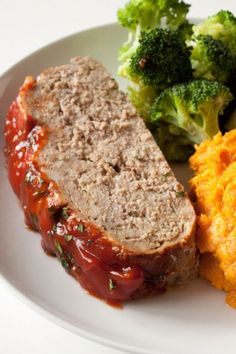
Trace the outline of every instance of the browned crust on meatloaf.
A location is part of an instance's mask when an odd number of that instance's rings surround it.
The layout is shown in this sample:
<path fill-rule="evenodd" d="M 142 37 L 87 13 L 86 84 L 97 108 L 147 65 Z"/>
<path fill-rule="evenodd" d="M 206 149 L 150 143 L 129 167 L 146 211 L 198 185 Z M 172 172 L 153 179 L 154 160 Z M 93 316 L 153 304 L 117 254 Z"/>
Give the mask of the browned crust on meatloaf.
<path fill-rule="evenodd" d="M 196 252 L 194 236 L 196 223 L 194 210 L 182 186 L 176 180 L 162 153 L 144 123 L 128 100 L 125 94 L 119 92 L 116 82 L 112 79 L 101 64 L 89 57 L 79 57 L 74 59 L 67 65 L 46 70 L 38 77 L 36 85 L 21 99 L 21 104 L 27 114 L 32 115 L 39 124 L 47 126 L 49 133 L 48 142 L 39 154 L 38 162 L 42 169 L 51 179 L 55 180 L 61 190 L 65 202 L 72 206 L 78 215 L 99 227 L 117 250 L 120 258 L 129 259 L 130 264 L 140 264 L 146 273 L 146 279 L 150 279 L 150 287 L 148 281 L 135 296 L 141 296 L 151 292 L 150 288 L 154 289 L 153 284 L 160 283 L 172 285 L 185 283 L 196 274 Z"/>

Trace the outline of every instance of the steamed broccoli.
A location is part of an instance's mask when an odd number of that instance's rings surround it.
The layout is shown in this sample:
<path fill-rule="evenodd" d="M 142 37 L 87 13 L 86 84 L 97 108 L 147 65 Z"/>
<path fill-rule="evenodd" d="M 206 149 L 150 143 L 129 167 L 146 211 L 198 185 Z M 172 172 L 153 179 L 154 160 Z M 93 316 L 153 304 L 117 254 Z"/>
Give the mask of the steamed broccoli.
<path fill-rule="evenodd" d="M 162 122 L 177 127 L 180 131 L 192 144 L 192 145 L 201 143 L 204 140 L 213 137 L 219 130 L 219 117 L 223 112 L 225 108 L 233 98 L 229 88 L 215 81 L 203 80 L 195 80 L 187 83 L 176 85 L 163 91 L 157 99 L 151 109 L 150 120 L 152 124 Z M 173 136 L 173 142 L 175 139 L 174 134 Z"/>
<path fill-rule="evenodd" d="M 206 20 L 199 24 L 193 27 L 194 36 L 197 36 L 201 34 L 206 35 L 211 35 L 214 39 L 222 41 L 229 49 L 232 55 L 236 56 L 236 17 L 230 12 L 225 10 L 221 10 L 216 14 L 212 16 L 207 18 Z"/>
<path fill-rule="evenodd" d="M 141 32 L 138 46 L 132 55 L 131 55 L 127 66 L 123 68 L 122 74 L 131 80 L 133 84 L 137 84 L 129 88 L 130 98 L 141 115 L 145 118 L 148 116 L 150 107 L 157 95 L 162 90 L 175 84 L 190 80 L 192 77 L 192 71 L 190 59 L 190 51 L 183 40 L 179 36 L 179 32 L 167 29 L 156 28 L 154 29 L 149 29 Z"/>
<path fill-rule="evenodd" d="M 142 85 L 135 85 L 137 86 L 131 85 L 133 86 L 128 87 L 129 98 L 134 105 L 141 116 L 144 120 L 147 120 L 149 116 L 149 112 L 151 107 L 157 96 L 155 90 L 151 87 L 146 86 Z"/>
<path fill-rule="evenodd" d="M 185 132 L 173 125 L 162 122 L 158 122 L 158 125 L 153 130 L 153 134 L 156 141 L 159 146 L 167 159 L 167 160 L 172 161 L 183 162 L 187 161 L 190 156 L 194 153 L 194 148 L 191 141 L 185 136 Z"/>
<path fill-rule="evenodd" d="M 228 47 L 220 40 L 215 39 L 210 35 L 198 35 L 197 37 L 193 37 L 191 43 L 192 47 L 191 58 L 192 66 L 194 71 L 193 73 L 194 77 L 199 78 L 204 78 L 210 80 L 216 80 L 222 83 L 227 83 L 235 70 L 235 58 L 231 53 Z"/>
<path fill-rule="evenodd" d="M 187 43 L 192 47 L 191 60 L 194 71 L 193 75 L 197 78 L 203 78 L 218 81 L 222 83 L 229 84 L 232 76 L 236 71 L 236 19 L 232 13 L 228 11 L 221 10 L 221 11 L 205 20 L 201 23 L 193 27 L 193 34 L 191 40 Z"/>
<path fill-rule="evenodd" d="M 118 10 L 118 20 L 122 26 L 127 28 L 129 32 L 127 40 L 120 49 L 119 56 L 120 65 L 118 71 L 119 75 L 129 79 L 127 75 L 127 70 L 131 56 L 135 52 L 139 42 L 141 31 L 158 27 L 165 26 L 173 30 L 180 29 L 180 35 L 184 36 L 184 35 L 188 36 L 191 32 L 192 25 L 185 19 L 189 9 L 189 5 L 180 0 L 130 0 L 122 9 Z"/>
<path fill-rule="evenodd" d="M 228 11 L 222 11 L 193 27 L 186 18 L 190 6 L 181 0 L 129 0 L 125 7 L 118 11 L 118 19 L 121 25 L 129 30 L 128 41 L 124 43 L 119 54 L 120 65 L 118 73 L 132 83 L 128 90 L 129 96 L 151 131 L 162 149 L 168 160 L 185 161 L 194 150 L 194 145 L 214 136 L 220 129 L 219 115 L 226 114 L 221 120 L 225 125 L 225 118 L 234 107 L 233 95 L 236 78 L 236 19 L 233 14 Z M 225 107 L 231 103 L 224 112 Z M 235 118 L 231 120 L 235 124 Z M 222 85 L 226 83 L 229 87 Z"/>
<path fill-rule="evenodd" d="M 187 22 L 186 17 L 190 6 L 183 1 L 179 0 L 130 0 L 123 8 L 118 10 L 118 19 L 121 25 L 127 28 L 132 31 L 136 32 L 138 26 L 142 30 L 144 29 L 157 27 L 161 25 L 163 20 L 165 20 L 167 25 L 172 29 L 176 29 Z"/>
<path fill-rule="evenodd" d="M 128 89 L 130 98 L 136 107 L 138 111 L 144 118 L 148 118 L 149 109 L 157 95 L 157 91 L 169 86 L 174 83 L 186 81 L 192 76 L 190 60 L 189 58 L 190 54 L 184 43 L 186 38 L 190 38 L 192 33 L 192 26 L 186 18 L 190 6 L 181 0 L 130 0 L 122 9 L 118 10 L 118 19 L 121 25 L 128 29 L 128 40 L 124 43 L 119 52 L 119 63 L 118 74 L 131 81 L 131 85 Z"/>
<path fill-rule="evenodd" d="M 148 30 L 142 32 L 139 41 L 139 45 L 131 57 L 128 69 L 127 70 L 127 74 L 133 82 L 148 86 L 153 87 L 157 92 L 171 86 L 171 85 L 189 80 L 192 76 L 192 71 L 190 59 L 190 51 L 179 37 L 178 31 L 174 31 L 167 29 L 154 28 L 156 29 Z"/>

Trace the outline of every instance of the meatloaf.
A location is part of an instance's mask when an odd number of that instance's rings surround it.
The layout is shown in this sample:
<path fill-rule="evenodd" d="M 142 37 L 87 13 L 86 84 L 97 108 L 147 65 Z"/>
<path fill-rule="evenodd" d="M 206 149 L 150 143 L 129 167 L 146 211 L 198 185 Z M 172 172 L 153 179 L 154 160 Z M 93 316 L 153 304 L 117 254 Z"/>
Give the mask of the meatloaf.
<path fill-rule="evenodd" d="M 119 91 L 117 83 L 107 72 L 103 65 L 89 57 L 77 57 L 68 64 L 43 71 L 36 80 L 31 77 L 27 77 L 7 115 L 5 132 L 9 179 L 23 206 L 27 225 L 42 234 L 42 246 L 47 253 L 57 256 L 68 273 L 74 276 L 89 293 L 111 302 L 122 301 L 150 294 L 163 292 L 166 288 L 186 283 L 196 275 L 195 220 L 195 212 L 181 184 L 176 179 L 151 134 L 124 93 Z"/>

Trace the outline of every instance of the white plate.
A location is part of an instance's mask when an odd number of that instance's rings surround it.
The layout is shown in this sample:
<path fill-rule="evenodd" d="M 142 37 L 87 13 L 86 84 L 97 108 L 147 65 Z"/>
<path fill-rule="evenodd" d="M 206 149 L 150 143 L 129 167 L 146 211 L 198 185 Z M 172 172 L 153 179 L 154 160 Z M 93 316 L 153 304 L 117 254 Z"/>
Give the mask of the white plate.
<path fill-rule="evenodd" d="M 214 289 L 207 283 L 197 280 L 183 290 L 175 290 L 158 297 L 133 302 L 126 304 L 123 310 L 117 310 L 88 295 L 84 291 L 74 279 L 66 274 L 56 259 L 46 256 L 41 248 L 39 235 L 26 229 L 23 222 L 23 214 L 11 189 L 7 180 L 6 172 L 3 166 L 5 162 L 1 152 L 0 187 L 0 281 L 9 287 L 17 296 L 52 320 L 72 331 L 95 341 L 114 347 L 136 353 L 198 354 L 203 352 L 210 354 L 235 353 L 236 343 L 236 312 L 224 304 L 224 294 Z M 15 98 L 18 88 L 22 83 L 25 76 L 29 74 L 36 75 L 44 68 L 65 63 L 72 57 L 78 55 L 91 55 L 103 62 L 110 72 L 116 77 L 117 63 L 117 51 L 126 36 L 125 32 L 116 25 L 109 25 L 79 33 L 56 42 L 36 52 L 17 64 L 0 78 L 1 151 L 3 146 L 3 134 L 4 118 L 10 102 Z M 186 177 L 185 172 L 180 170 L 180 178 Z"/>

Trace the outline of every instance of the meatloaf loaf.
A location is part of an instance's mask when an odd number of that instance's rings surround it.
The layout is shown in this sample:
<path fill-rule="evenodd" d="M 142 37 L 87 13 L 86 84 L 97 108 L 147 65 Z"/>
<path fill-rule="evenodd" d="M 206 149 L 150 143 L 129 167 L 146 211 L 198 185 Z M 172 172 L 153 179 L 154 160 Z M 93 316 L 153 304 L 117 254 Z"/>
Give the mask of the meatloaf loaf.
<path fill-rule="evenodd" d="M 89 57 L 77 57 L 68 64 L 43 71 L 35 81 L 32 77 L 27 77 L 8 113 L 5 132 L 6 140 L 6 152 L 10 181 L 23 206 L 27 225 L 41 233 L 43 247 L 46 252 L 57 256 L 68 273 L 74 276 L 89 293 L 111 302 L 122 301 L 150 294 L 163 292 L 167 287 L 185 284 L 196 274 L 195 221 L 195 213 L 182 185 L 177 181 L 151 134 L 124 93 L 120 92 L 117 84 L 100 63 Z"/>

